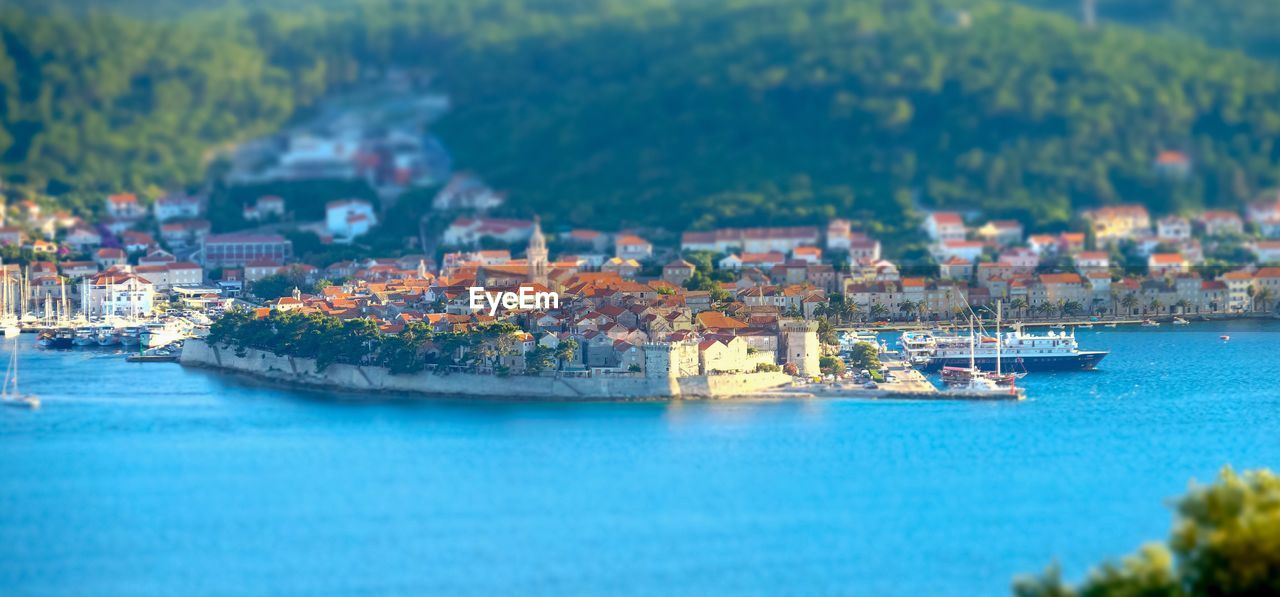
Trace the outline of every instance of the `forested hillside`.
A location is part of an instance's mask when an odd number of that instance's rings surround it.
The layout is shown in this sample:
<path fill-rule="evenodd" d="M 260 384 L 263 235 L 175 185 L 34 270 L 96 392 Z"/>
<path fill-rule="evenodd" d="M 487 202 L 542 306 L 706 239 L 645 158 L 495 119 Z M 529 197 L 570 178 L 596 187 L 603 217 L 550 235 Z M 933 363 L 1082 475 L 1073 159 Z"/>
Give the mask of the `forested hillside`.
<path fill-rule="evenodd" d="M 606 226 L 622 224 L 690 225 L 805 222 L 838 213 L 871 216 L 893 229 L 913 203 L 983 209 L 1047 228 L 1064 224 L 1075 207 L 1126 200 L 1145 202 L 1159 213 L 1202 205 L 1232 205 L 1280 178 L 1280 67 L 1169 32 L 1145 32 L 1112 25 L 1084 32 L 1073 17 L 999 1 L 853 0 L 461 0 L 416 3 L 387 0 L 352 0 L 318 8 L 268 12 L 229 8 L 146 22 L 106 16 L 38 17 L 13 9 L 0 11 L 4 50 L 0 60 L 0 169 L 6 178 L 102 188 L 195 181 L 210 147 L 276 127 L 328 90 L 357 83 L 359 72 L 395 64 L 433 68 L 457 107 L 436 131 L 456 150 L 458 163 L 510 191 L 516 209 L 537 210 L 554 222 Z M 1179 183 L 1154 174 L 1152 160 L 1162 150 L 1182 150 L 1193 158 L 1192 177 Z"/>

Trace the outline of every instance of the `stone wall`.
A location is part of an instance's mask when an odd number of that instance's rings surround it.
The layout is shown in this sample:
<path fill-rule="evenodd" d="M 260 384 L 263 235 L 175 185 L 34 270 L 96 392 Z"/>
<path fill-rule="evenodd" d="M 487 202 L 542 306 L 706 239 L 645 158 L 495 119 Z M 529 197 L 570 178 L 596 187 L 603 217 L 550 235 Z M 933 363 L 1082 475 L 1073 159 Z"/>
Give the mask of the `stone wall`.
<path fill-rule="evenodd" d="M 588 377 L 499 376 L 456 373 L 441 375 L 431 372 L 402 375 L 395 375 L 380 367 L 335 364 L 317 372 L 314 360 L 275 355 L 264 351 L 248 350 L 242 358 L 229 348 L 212 347 L 203 341 L 192 339 L 185 343 L 181 359 L 182 365 L 227 370 L 279 382 L 350 391 L 405 393 L 514 399 L 570 400 L 616 400 L 694 398 L 724 398 L 747 395 L 780 387 L 791 383 L 791 378 L 781 373 L 758 373 L 678 378 L 603 375 Z"/>

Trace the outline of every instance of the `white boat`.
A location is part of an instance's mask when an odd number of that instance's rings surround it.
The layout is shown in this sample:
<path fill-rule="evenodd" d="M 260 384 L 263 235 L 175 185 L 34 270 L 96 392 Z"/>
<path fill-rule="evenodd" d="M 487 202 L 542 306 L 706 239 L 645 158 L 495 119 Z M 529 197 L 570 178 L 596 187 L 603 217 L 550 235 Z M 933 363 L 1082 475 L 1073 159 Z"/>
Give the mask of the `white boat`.
<path fill-rule="evenodd" d="M 1010 371 L 1060 371 L 1093 369 L 1109 352 L 1081 349 L 1073 333 L 1050 331 L 1045 335 L 1028 334 L 1016 323 L 1011 331 L 1004 331 L 995 336 L 982 336 L 976 340 L 976 364 L 981 369 L 992 370 L 996 369 L 998 357 L 1002 356 Z M 946 367 L 966 367 L 971 359 L 970 337 L 937 331 L 929 332 L 904 332 L 898 341 L 910 363 L 925 371 L 939 371 Z"/>
<path fill-rule="evenodd" d="M 17 325 L 12 323 L 0 324 L 0 327 L 3 331 L 3 336 L 6 338 L 15 338 L 19 336 L 21 332 L 21 328 Z"/>
<path fill-rule="evenodd" d="M 948 396 L 981 399 L 1020 400 L 1025 397 L 1025 391 L 1017 386 L 1012 377 L 1007 380 L 1008 385 L 1001 385 L 1006 380 L 1000 370 L 1001 354 L 998 342 L 996 348 L 997 370 L 995 374 L 991 374 L 978 369 L 975 364 L 976 344 L 976 335 L 973 329 L 973 321 L 971 316 L 970 321 L 970 358 L 969 375 L 957 383 L 952 384 L 943 392 Z M 996 320 L 999 321 L 999 313 Z M 999 331 L 997 326 L 997 336 Z"/>
<path fill-rule="evenodd" d="M 1090 323 L 1086 324 L 1079 325 L 1078 324 L 1077 329 L 1090 329 L 1094 328 L 1094 324 Z"/>
<path fill-rule="evenodd" d="M 12 342 L 10 362 L 5 377 L 2 390 L 0 390 L 0 404 L 9 407 L 31 409 L 39 408 L 40 402 L 36 396 L 20 394 L 18 382 L 18 342 Z"/>
<path fill-rule="evenodd" d="M 1189 321 L 1183 318 L 1179 317 L 1174 317 L 1172 321 L 1172 325 L 1189 325 Z"/>
<path fill-rule="evenodd" d="M 1112 328 L 1116 328 L 1118 324 L 1114 323 L 1108 323 L 1103 325 L 1105 326 L 1103 327 Z"/>
<path fill-rule="evenodd" d="M 1157 327 L 1161 325 L 1159 322 L 1150 319 L 1146 319 L 1140 324 L 1144 327 Z"/>
<path fill-rule="evenodd" d="M 99 346 L 115 346 L 121 343 L 119 330 L 111 326 L 101 326 L 97 332 L 97 342 Z"/>
<path fill-rule="evenodd" d="M 73 344 L 76 346 L 92 346 L 97 344 L 97 333 L 95 329 L 90 327 L 82 327 L 76 329 L 74 332 Z"/>
<path fill-rule="evenodd" d="M 1230 340 L 1230 336 L 1228 335 L 1221 335 L 1220 338 L 1223 342 L 1226 342 Z"/>

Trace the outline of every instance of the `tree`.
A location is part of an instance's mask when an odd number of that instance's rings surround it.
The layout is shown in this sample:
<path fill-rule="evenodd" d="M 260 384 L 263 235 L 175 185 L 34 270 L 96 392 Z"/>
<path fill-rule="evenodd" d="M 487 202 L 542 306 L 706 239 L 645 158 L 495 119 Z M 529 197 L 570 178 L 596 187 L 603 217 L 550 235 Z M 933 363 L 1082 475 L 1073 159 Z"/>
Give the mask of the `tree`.
<path fill-rule="evenodd" d="M 1238 475 L 1228 468 L 1223 470 L 1213 485 L 1193 487 L 1176 505 L 1176 518 L 1172 534 L 1166 545 L 1152 544 L 1142 547 L 1138 553 L 1119 562 L 1108 563 L 1093 571 L 1080 587 L 1070 587 L 1063 582 L 1057 567 L 1052 567 L 1040 576 L 1015 580 L 1014 593 L 1022 597 L 1091 595 L 1214 596 L 1239 595 L 1268 595 L 1280 593 L 1280 477 L 1265 469 Z"/>
<path fill-rule="evenodd" d="M 563 370 L 565 364 L 573 361 L 579 348 L 579 344 L 575 339 L 570 338 L 562 340 L 556 348 L 555 355 L 559 369 Z"/>
<path fill-rule="evenodd" d="M 1134 293 L 1128 293 L 1121 299 L 1120 303 L 1126 310 L 1126 315 L 1132 315 L 1134 310 L 1139 305 L 1139 301 Z"/>
<path fill-rule="evenodd" d="M 1010 309 L 1014 310 L 1015 312 L 1020 313 L 1024 316 L 1029 306 L 1026 300 L 1020 296 L 1011 300 L 1009 304 Z"/>
<path fill-rule="evenodd" d="M 866 342 L 858 342 L 852 347 L 849 359 L 850 363 L 856 367 L 873 371 L 878 370 L 881 366 L 881 362 L 879 358 L 879 348 L 873 344 Z"/>
<path fill-rule="evenodd" d="M 554 368 L 556 365 L 556 353 L 555 349 L 539 345 L 525 354 L 525 366 L 527 371 L 536 373 Z"/>
<path fill-rule="evenodd" d="M 1252 298 L 1255 311 L 1269 312 L 1273 310 L 1274 293 L 1269 287 L 1260 287 L 1254 294 Z"/>
<path fill-rule="evenodd" d="M 883 320 L 889 313 L 889 309 L 880 303 L 873 303 L 869 308 L 869 315 L 872 320 L 877 321 Z"/>
<path fill-rule="evenodd" d="M 835 356 L 821 356 L 819 359 L 819 365 L 821 372 L 825 375 L 833 375 L 837 377 L 841 376 L 845 370 L 845 365 L 843 360 Z"/>
<path fill-rule="evenodd" d="M 837 345 L 839 341 L 835 332 L 834 326 L 824 317 L 818 319 L 818 327 L 817 334 L 821 343 L 827 345 Z"/>

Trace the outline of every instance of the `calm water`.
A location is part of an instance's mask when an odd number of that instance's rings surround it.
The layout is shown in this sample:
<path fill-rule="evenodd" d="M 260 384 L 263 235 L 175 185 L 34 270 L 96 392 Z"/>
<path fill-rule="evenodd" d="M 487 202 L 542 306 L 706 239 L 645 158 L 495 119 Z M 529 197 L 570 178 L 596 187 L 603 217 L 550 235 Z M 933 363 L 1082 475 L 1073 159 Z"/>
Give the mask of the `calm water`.
<path fill-rule="evenodd" d="M 1222 465 L 1280 467 L 1280 324 L 1198 324 L 1185 329 L 1081 331 L 1085 344 L 1114 351 L 1097 373 L 1034 374 L 1025 380 L 1033 399 L 1017 404 L 827 401 L 643 404 L 540 404 L 419 400 L 356 404 L 349 398 L 266 387 L 168 364 L 137 365 L 96 353 L 39 351 L 23 338 L 23 387 L 44 398 L 42 411 L 0 411 L 0 586 L 9 595 L 542 594 L 1007 594 L 1011 578 L 1058 560 L 1077 579 L 1089 564 L 1165 536 L 1171 519 L 1166 500 L 1184 491 L 1189 478 L 1210 479 Z"/>

